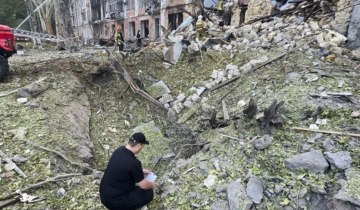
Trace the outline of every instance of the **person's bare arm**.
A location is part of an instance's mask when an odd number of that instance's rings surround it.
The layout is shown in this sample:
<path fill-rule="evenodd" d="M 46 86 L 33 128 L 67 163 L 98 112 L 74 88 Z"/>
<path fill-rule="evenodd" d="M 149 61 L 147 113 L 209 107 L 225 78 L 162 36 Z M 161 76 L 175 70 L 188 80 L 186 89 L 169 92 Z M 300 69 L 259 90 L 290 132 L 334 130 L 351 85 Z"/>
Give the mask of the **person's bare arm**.
<path fill-rule="evenodd" d="M 151 182 L 145 179 L 144 179 L 138 183 L 138 186 L 142 189 L 144 190 L 153 189 L 155 188 L 155 183 L 153 182 Z"/>

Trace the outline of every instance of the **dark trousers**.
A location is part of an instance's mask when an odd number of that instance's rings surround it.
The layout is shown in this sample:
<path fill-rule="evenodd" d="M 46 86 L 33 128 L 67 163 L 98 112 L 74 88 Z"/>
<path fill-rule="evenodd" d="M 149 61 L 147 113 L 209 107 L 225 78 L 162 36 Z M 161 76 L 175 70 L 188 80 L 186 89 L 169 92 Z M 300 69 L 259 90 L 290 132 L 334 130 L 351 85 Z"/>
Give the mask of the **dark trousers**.
<path fill-rule="evenodd" d="M 129 194 L 122 197 L 117 200 L 114 200 L 104 204 L 109 210 L 135 210 L 144 206 L 152 201 L 154 194 L 153 189 L 148 190 L 144 190 L 139 187 L 135 187 L 135 189 L 129 193 Z"/>

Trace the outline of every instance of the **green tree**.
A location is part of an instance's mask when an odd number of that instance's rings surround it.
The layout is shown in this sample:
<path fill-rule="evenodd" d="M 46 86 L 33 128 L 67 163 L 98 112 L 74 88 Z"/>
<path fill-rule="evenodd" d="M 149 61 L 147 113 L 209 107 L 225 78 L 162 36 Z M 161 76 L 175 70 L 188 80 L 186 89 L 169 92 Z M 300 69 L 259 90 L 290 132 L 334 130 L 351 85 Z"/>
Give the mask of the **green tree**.
<path fill-rule="evenodd" d="M 16 28 L 27 16 L 27 12 L 25 2 L 24 0 L 10 0 L 12 1 L 6 0 L 0 0 L 0 24 L 8 25 L 9 26 L 13 28 Z M 25 30 L 29 30 L 29 25 L 30 24 L 26 23 L 20 28 Z"/>

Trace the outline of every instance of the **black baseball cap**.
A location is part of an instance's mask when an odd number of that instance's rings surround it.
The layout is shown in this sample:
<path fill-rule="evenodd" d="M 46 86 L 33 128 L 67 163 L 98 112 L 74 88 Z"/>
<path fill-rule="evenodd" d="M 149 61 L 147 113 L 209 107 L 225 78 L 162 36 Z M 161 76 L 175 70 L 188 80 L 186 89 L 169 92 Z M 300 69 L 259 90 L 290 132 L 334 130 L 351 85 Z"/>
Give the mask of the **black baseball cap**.
<path fill-rule="evenodd" d="M 129 140 L 135 143 L 147 144 L 148 146 L 149 142 L 146 139 L 145 135 L 143 133 L 139 132 L 138 133 L 134 133 L 130 138 Z"/>

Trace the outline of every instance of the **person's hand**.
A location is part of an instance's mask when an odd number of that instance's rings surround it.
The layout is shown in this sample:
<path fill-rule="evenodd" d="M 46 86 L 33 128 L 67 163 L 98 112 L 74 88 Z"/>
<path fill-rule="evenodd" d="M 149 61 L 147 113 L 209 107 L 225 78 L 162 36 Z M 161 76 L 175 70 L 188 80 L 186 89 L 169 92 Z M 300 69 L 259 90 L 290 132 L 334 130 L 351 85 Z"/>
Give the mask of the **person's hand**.
<path fill-rule="evenodd" d="M 144 169 L 143 170 L 144 175 L 147 175 L 152 172 L 148 171 L 150 170 Z"/>

